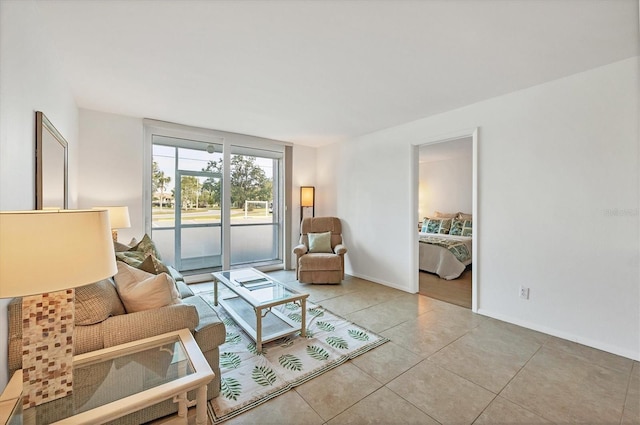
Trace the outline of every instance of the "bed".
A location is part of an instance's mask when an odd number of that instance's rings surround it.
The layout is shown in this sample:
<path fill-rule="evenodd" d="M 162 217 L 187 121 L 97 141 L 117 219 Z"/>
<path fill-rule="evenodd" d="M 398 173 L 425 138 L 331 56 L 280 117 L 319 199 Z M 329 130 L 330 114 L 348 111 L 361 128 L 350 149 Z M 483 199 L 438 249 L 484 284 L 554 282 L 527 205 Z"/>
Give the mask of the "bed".
<path fill-rule="evenodd" d="M 455 279 L 461 275 L 468 265 L 472 263 L 472 237 L 446 234 L 439 234 L 419 232 L 419 269 L 428 272 L 434 273 L 444 279 L 449 280 Z"/>

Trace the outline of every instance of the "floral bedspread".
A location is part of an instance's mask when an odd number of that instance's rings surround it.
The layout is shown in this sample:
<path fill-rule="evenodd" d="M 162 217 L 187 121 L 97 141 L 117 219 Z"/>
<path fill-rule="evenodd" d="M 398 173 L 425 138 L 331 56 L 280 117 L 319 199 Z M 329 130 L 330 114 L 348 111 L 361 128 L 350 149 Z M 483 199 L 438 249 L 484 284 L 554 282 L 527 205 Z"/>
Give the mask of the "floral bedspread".
<path fill-rule="evenodd" d="M 426 243 L 434 245 L 440 246 L 450 251 L 459 261 L 463 263 L 471 259 L 471 254 L 465 243 L 457 240 L 448 239 L 434 235 L 433 236 L 429 235 L 430 236 L 419 236 L 419 243 Z"/>

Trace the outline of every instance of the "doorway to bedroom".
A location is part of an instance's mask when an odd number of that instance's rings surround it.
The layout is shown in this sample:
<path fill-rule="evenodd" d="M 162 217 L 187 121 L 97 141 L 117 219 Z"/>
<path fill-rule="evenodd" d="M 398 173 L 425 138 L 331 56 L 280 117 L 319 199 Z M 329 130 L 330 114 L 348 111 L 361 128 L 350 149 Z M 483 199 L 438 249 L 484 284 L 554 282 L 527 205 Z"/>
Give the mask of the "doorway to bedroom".
<path fill-rule="evenodd" d="M 473 136 L 467 136 L 419 146 L 418 153 L 418 192 L 419 242 L 418 246 L 419 284 L 419 293 L 437 299 L 471 309 L 473 298 L 472 282 L 473 278 L 472 264 L 474 171 L 473 166 Z"/>

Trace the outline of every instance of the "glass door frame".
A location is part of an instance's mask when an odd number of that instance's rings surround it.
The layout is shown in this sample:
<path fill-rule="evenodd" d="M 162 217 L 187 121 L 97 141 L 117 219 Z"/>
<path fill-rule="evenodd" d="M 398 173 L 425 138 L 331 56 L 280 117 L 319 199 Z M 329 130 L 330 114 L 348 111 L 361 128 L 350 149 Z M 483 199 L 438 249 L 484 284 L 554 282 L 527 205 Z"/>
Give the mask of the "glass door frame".
<path fill-rule="evenodd" d="M 247 135 L 187 126 L 149 119 L 143 119 L 144 142 L 143 147 L 143 191 L 144 231 L 150 235 L 152 230 L 151 206 L 152 204 L 151 181 L 153 150 L 153 136 L 158 135 L 173 138 L 191 140 L 206 143 L 211 143 L 223 146 L 222 194 L 221 201 L 221 212 L 230 211 L 231 205 L 231 166 L 232 146 L 240 146 L 259 149 L 271 149 L 283 153 L 281 169 L 282 173 L 282 192 L 279 204 L 281 213 L 280 240 L 281 240 L 280 253 L 282 264 L 285 269 L 291 268 L 291 252 L 292 248 L 291 233 L 291 190 L 292 182 L 291 175 L 285 172 L 291 170 L 292 150 L 292 143 L 285 142 Z M 222 237 L 222 270 L 231 270 L 231 228 L 230 213 L 221 213 Z"/>
<path fill-rule="evenodd" d="M 182 198 L 181 193 L 182 189 L 182 177 L 186 176 L 216 178 L 222 180 L 222 174 L 206 171 L 200 171 L 182 170 L 178 167 L 175 172 L 176 179 L 175 184 L 175 198 L 174 202 L 175 214 L 174 243 L 174 250 L 175 266 L 177 270 L 183 270 L 182 265 L 182 228 L 214 227 L 220 227 L 221 233 L 221 241 L 223 246 L 222 229 L 223 216 L 227 215 L 223 208 L 220 209 L 221 219 L 219 224 L 204 223 L 202 224 L 190 224 L 186 225 L 182 223 Z M 222 264 L 224 264 L 224 251 L 221 245 L 221 254 L 223 258 Z"/>

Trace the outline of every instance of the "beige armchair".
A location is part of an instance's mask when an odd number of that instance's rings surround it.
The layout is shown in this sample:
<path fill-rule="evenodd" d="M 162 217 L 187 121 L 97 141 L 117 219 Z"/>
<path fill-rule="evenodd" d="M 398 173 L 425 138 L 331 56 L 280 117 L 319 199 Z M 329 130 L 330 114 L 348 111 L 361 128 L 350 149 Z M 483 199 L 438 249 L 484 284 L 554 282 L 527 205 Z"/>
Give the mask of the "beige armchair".
<path fill-rule="evenodd" d="M 344 276 L 344 256 L 348 249 L 343 245 L 341 223 L 340 219 L 332 217 L 303 218 L 301 229 L 300 244 L 295 247 L 293 251 L 296 255 L 296 277 L 300 283 L 323 283 L 340 284 Z"/>

